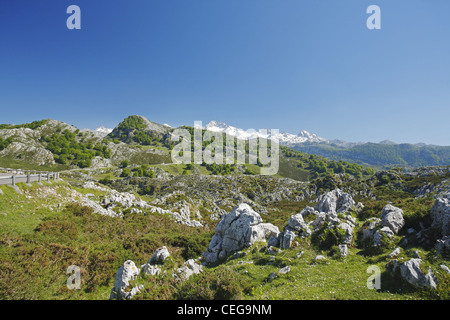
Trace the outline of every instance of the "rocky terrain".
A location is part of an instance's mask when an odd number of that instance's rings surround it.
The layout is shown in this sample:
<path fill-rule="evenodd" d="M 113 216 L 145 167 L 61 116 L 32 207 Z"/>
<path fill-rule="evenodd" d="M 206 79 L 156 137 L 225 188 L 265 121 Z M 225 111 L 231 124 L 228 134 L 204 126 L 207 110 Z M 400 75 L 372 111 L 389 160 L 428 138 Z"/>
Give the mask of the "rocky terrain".
<path fill-rule="evenodd" d="M 107 136 L 79 130 L 63 123 L 49 120 L 22 126 L 4 126 L 0 128 L 2 143 L 1 159 L 17 166 L 32 158 L 35 166 L 59 169 L 61 180 L 0 187 L 0 298 L 5 299 L 448 299 L 450 291 L 449 259 L 450 249 L 450 166 L 422 167 L 411 170 L 396 168 L 377 172 L 345 162 L 335 162 L 283 149 L 283 172 L 273 176 L 258 175 L 257 166 L 238 165 L 219 167 L 177 165 L 166 161 L 171 145 L 166 140 L 171 128 L 130 116 Z M 67 270 L 72 264 L 81 268 L 81 288 L 73 291 L 66 286 Z M 380 278 L 369 285 L 369 270 L 380 270 Z M 68 157 L 62 148 L 69 148 L 80 155 L 79 159 Z M 89 166 L 84 167 L 83 155 L 89 156 Z M 301 180 L 294 173 L 306 173 Z"/>

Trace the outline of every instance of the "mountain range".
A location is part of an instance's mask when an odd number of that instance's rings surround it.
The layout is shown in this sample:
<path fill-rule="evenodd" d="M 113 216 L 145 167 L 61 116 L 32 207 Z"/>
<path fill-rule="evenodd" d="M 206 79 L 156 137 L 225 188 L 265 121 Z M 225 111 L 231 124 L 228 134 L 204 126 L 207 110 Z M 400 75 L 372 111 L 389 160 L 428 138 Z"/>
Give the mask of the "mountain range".
<path fill-rule="evenodd" d="M 247 139 L 251 137 L 276 138 L 281 146 L 308 154 L 322 156 L 330 160 L 351 162 L 380 169 L 399 166 L 407 168 L 412 167 L 450 165 L 450 146 L 440 146 L 421 144 L 400 144 L 387 140 L 378 143 L 348 142 L 340 140 L 327 140 L 316 134 L 303 130 L 296 134 L 284 132 L 276 133 L 243 129 L 229 125 L 223 122 L 210 121 L 203 129 L 229 134 L 240 139 Z M 53 135 L 68 128 L 70 132 L 76 132 L 77 128 L 55 120 L 41 120 L 30 124 L 16 125 L 0 125 L 0 156 L 22 160 L 29 159 L 40 164 L 52 163 L 54 158 L 47 148 L 47 143 L 41 139 L 45 136 Z M 84 139 L 91 139 L 93 145 L 100 143 L 106 146 L 103 140 L 107 138 L 116 139 L 126 143 L 136 143 L 146 145 L 165 144 L 168 140 L 167 133 L 174 129 L 171 125 L 155 123 L 141 116 L 132 116 L 125 119 L 113 129 L 102 126 L 94 130 L 84 129 L 80 132 L 88 136 Z M 138 158 L 138 150 L 126 148 L 123 144 L 113 144 L 109 147 L 112 152 L 112 159 L 123 158 L 125 153 L 133 153 Z M 62 155 L 61 163 L 65 161 L 66 156 Z M 140 119 L 142 124 L 135 123 L 136 119 Z M 84 146 L 80 145 L 81 150 L 85 150 Z M 148 154 L 143 159 L 148 159 Z M 57 147 L 55 151 L 61 151 Z M 100 150 L 96 150 L 97 155 Z"/>
<path fill-rule="evenodd" d="M 445 146 L 427 145 L 422 143 L 416 144 L 410 144 L 406 143 L 398 144 L 389 140 L 385 140 L 378 143 L 365 142 L 349 142 L 336 139 L 332 140 L 327 140 L 316 134 L 303 130 L 296 134 L 282 132 L 272 135 L 268 129 L 267 133 L 254 130 L 246 130 L 229 125 L 223 122 L 211 121 L 203 128 L 212 131 L 224 133 L 234 136 L 240 139 L 245 139 L 259 137 L 268 139 L 275 138 L 279 141 L 280 145 L 288 147 L 305 153 L 323 156 L 332 160 L 343 160 L 371 166 L 386 167 L 398 166 L 407 167 L 450 165 L 450 146 Z"/>

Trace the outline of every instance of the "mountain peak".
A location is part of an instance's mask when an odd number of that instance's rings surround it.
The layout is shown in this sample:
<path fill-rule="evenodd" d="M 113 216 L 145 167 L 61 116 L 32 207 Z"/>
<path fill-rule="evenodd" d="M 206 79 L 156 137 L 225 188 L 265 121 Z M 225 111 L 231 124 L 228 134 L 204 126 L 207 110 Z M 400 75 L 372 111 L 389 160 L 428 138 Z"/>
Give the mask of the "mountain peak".
<path fill-rule="evenodd" d="M 310 133 L 304 130 L 297 135 L 285 132 L 281 132 L 277 134 L 272 134 L 268 129 L 266 135 L 257 131 L 245 130 L 235 127 L 229 125 L 223 122 L 219 122 L 214 120 L 208 123 L 205 127 L 205 129 L 212 131 L 228 134 L 243 140 L 258 137 L 266 139 L 277 139 L 281 145 L 291 145 L 304 143 L 309 142 L 322 142 L 327 140 L 322 138 L 315 134 Z"/>

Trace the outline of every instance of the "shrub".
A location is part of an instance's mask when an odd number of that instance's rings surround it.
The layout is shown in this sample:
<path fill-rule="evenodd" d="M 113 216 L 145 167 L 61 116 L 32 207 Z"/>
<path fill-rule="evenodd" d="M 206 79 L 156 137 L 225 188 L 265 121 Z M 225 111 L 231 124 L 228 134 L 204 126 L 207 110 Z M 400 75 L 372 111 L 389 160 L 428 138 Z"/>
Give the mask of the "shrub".
<path fill-rule="evenodd" d="M 181 247 L 183 248 L 182 257 L 186 260 L 190 259 L 194 259 L 200 256 L 204 252 L 205 252 L 209 244 L 211 237 L 212 239 L 212 234 L 209 232 L 203 234 L 184 236 L 178 236 L 173 240 L 172 244 L 175 246 Z"/>
<path fill-rule="evenodd" d="M 99 179 L 99 183 L 106 185 L 108 185 L 111 181 L 112 179 L 111 175 L 107 175 L 106 177 L 100 180 Z"/>
<path fill-rule="evenodd" d="M 207 270 L 197 275 L 192 276 L 180 286 L 174 295 L 174 299 L 201 300 L 238 300 L 243 298 L 245 294 L 250 294 L 252 287 L 251 281 L 246 277 L 230 269 L 223 268 L 212 271 Z"/>
<path fill-rule="evenodd" d="M 81 205 L 80 203 L 74 202 L 72 203 L 71 203 L 66 206 L 66 210 L 76 216 L 84 216 L 90 214 L 91 214 L 94 212 L 93 208 Z"/>
<path fill-rule="evenodd" d="M 75 223 L 72 221 L 67 220 L 51 219 L 53 220 L 48 220 L 41 223 L 36 227 L 35 231 L 43 234 L 52 238 L 57 239 L 63 242 L 70 240 L 76 239 L 78 236 L 78 230 Z"/>
<path fill-rule="evenodd" d="M 131 174 L 131 170 L 128 168 L 124 168 L 126 169 L 123 169 L 121 174 L 120 177 L 129 177 Z"/>
<path fill-rule="evenodd" d="M 317 246 L 321 250 L 327 250 L 332 248 L 332 247 L 342 243 L 345 236 L 345 231 L 337 226 L 332 226 L 325 224 L 322 228 L 313 234 L 311 240 L 313 244 Z"/>

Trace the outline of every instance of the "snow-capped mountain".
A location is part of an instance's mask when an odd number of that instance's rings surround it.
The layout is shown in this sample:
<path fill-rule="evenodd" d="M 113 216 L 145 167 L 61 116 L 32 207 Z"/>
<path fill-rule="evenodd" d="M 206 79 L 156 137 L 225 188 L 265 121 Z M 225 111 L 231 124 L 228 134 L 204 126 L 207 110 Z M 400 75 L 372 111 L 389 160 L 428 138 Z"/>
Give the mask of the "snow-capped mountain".
<path fill-rule="evenodd" d="M 81 130 L 87 132 L 92 132 L 95 136 L 100 137 L 105 137 L 110 133 L 114 130 L 113 129 L 104 127 L 105 126 L 102 126 L 95 129 L 96 130 L 87 129 Z"/>
<path fill-rule="evenodd" d="M 280 132 L 276 134 L 272 134 L 269 129 L 265 132 L 261 132 L 251 129 L 245 130 L 228 125 L 226 123 L 214 121 L 211 121 L 203 128 L 211 131 L 225 133 L 233 136 L 243 140 L 251 138 L 259 137 L 268 139 L 273 138 L 278 139 L 279 143 L 286 146 L 291 145 L 307 143 L 316 143 L 325 142 L 326 140 L 322 138 L 317 135 L 304 130 L 297 135 L 285 132 Z"/>

